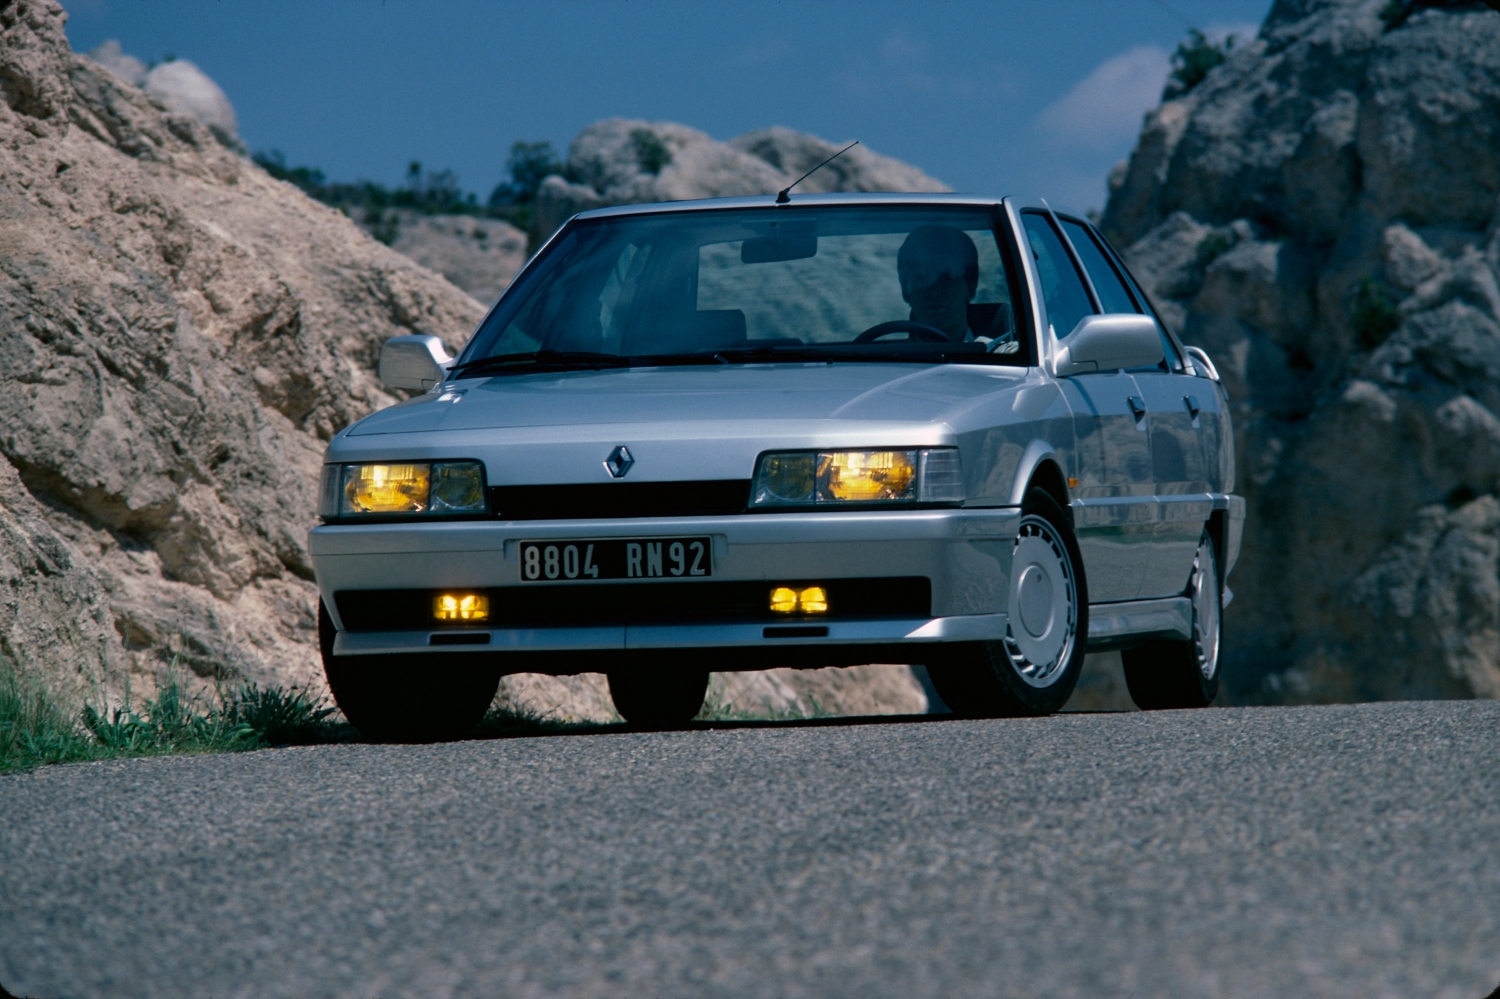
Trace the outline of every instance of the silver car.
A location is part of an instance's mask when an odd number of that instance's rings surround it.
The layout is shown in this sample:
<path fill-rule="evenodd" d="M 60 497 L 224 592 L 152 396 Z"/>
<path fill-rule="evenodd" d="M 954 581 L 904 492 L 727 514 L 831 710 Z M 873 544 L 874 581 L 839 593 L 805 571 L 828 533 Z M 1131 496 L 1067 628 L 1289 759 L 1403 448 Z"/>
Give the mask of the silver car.
<path fill-rule="evenodd" d="M 786 195 L 600 209 L 572 218 L 519 274 L 454 359 L 434 337 L 396 337 L 383 347 L 381 378 L 423 394 L 362 419 L 331 441 L 323 471 L 319 525 L 309 535 L 319 588 L 323 662 L 335 699 L 355 726 L 373 738 L 436 738 L 469 730 L 486 711 L 502 674 L 604 672 L 620 715 L 637 726 L 682 724 L 701 711 L 709 672 L 896 662 L 924 664 L 939 695 L 960 716 L 1041 715 L 1059 710 L 1075 688 L 1086 652 L 1121 648 L 1131 696 L 1143 708 L 1205 706 L 1217 695 L 1224 582 L 1239 552 L 1244 500 L 1232 494 L 1234 462 L 1226 398 L 1209 358 L 1168 331 L 1116 252 L 1087 221 L 1040 205 L 942 195 Z"/>

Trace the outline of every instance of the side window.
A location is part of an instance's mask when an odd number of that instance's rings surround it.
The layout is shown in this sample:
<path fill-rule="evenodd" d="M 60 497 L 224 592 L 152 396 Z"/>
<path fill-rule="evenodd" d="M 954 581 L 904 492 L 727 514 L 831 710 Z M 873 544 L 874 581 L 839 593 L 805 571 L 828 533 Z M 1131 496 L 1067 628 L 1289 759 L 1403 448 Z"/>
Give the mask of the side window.
<path fill-rule="evenodd" d="M 1028 243 L 1036 263 L 1049 322 L 1058 338 L 1066 337 L 1082 319 L 1095 311 L 1081 279 L 1058 235 L 1044 215 L 1028 213 L 1022 216 Z"/>
<path fill-rule="evenodd" d="M 1064 228 L 1092 281 L 1104 312 L 1112 314 L 1140 312 L 1120 277 L 1084 226 L 1071 220 L 1062 220 Z"/>

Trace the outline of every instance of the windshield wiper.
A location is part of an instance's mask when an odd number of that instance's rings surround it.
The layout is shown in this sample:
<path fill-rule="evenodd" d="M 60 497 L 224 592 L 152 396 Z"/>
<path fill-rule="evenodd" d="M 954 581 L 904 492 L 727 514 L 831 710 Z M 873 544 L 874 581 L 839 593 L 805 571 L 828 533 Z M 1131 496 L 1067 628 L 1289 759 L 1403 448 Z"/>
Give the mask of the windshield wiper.
<path fill-rule="evenodd" d="M 495 373 L 509 369 L 525 370 L 536 367 L 579 368 L 583 369 L 630 366 L 631 358 L 606 353 L 579 351 L 559 351 L 545 349 L 536 351 L 490 356 L 462 363 L 449 369 L 449 378 L 484 371 Z"/>
<path fill-rule="evenodd" d="M 934 343 L 924 343 L 915 351 L 905 343 L 895 344 L 810 344 L 798 346 L 741 347 L 719 349 L 716 354 L 730 363 L 749 363 L 787 361 L 798 362 L 870 361 L 877 362 L 925 362 L 934 356 L 945 357 L 954 354 L 969 355 L 975 353 L 974 348 L 957 343 L 946 345 Z"/>
<path fill-rule="evenodd" d="M 450 369 L 449 377 L 480 373 L 496 374 L 510 370 L 531 371 L 538 367 L 587 370 L 591 369 L 706 364 L 720 365 L 730 363 L 716 351 L 708 350 L 703 351 L 632 356 L 580 351 L 556 351 L 544 349 L 539 351 L 493 356 L 469 361 Z"/>

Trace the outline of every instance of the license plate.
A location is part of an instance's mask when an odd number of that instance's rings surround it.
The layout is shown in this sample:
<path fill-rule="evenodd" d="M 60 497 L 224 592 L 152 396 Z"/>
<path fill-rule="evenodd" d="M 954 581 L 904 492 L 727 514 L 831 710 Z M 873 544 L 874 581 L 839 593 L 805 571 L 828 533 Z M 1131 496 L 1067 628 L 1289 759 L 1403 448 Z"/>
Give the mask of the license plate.
<path fill-rule="evenodd" d="M 704 578 L 712 575 L 712 546 L 710 537 L 680 537 L 674 538 L 610 539 L 580 541 L 550 541 L 522 542 L 519 547 L 521 581 L 532 582 L 608 579 L 661 578 Z"/>

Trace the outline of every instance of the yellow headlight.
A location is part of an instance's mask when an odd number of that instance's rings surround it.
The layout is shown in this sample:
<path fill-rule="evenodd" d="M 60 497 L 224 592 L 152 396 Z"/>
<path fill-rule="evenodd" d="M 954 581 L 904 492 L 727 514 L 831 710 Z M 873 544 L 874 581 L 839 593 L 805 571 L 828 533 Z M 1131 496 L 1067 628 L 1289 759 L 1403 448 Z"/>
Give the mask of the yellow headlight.
<path fill-rule="evenodd" d="M 489 619 L 489 601 L 487 595 L 470 593 L 451 593 L 434 596 L 433 616 L 437 621 L 452 622 L 483 622 Z"/>
<path fill-rule="evenodd" d="M 852 451 L 819 454 L 818 485 L 820 494 L 832 499 L 851 501 L 903 500 L 913 498 L 916 480 L 917 454 L 913 451 Z"/>
<path fill-rule="evenodd" d="M 346 467 L 341 512 L 347 514 L 370 513 L 420 513 L 427 509 L 429 503 L 430 481 L 430 466 L 426 464 L 372 464 Z"/>

